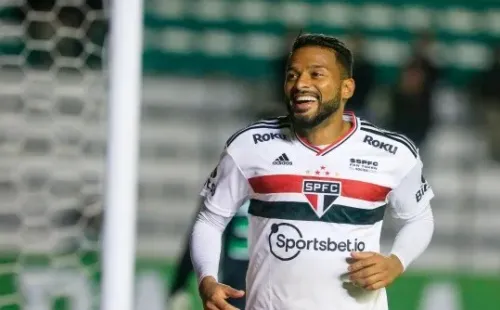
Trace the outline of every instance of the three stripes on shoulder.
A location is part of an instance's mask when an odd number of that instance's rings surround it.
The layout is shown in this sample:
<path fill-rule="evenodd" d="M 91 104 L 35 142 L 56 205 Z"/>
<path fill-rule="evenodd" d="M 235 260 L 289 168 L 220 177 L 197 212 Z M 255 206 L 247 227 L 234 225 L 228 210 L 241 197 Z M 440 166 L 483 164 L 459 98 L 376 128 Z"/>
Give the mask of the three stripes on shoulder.
<path fill-rule="evenodd" d="M 386 130 L 376 126 L 365 120 L 361 120 L 361 124 L 360 129 L 362 131 L 381 136 L 400 143 L 409 149 L 410 152 L 416 157 L 418 157 L 418 149 L 414 143 L 408 138 L 402 134 Z"/>
<path fill-rule="evenodd" d="M 281 116 L 279 117 L 271 118 L 259 121 L 252 124 L 238 131 L 229 138 L 226 143 L 226 148 L 237 138 L 242 134 L 250 130 L 257 129 L 279 129 L 284 128 L 291 127 L 291 123 L 288 116 Z"/>

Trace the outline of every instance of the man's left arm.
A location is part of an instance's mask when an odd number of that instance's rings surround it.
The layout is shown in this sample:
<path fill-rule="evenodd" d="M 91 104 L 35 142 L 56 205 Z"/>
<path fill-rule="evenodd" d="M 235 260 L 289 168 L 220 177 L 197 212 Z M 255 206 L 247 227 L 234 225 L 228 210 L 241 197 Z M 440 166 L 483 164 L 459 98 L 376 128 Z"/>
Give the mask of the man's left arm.
<path fill-rule="evenodd" d="M 422 164 L 419 158 L 416 165 L 407 175 L 398 187 L 389 196 L 392 217 L 396 222 L 400 229 L 396 237 L 390 254 L 396 256 L 400 261 L 404 269 L 405 269 L 417 258 L 423 253 L 430 243 L 434 229 L 434 222 L 430 202 L 434 195 L 432 189 L 423 175 L 422 170 Z"/>
<path fill-rule="evenodd" d="M 395 240 L 390 255 L 386 256 L 371 252 L 352 254 L 354 260 L 349 269 L 351 281 L 357 285 L 373 290 L 388 286 L 419 256 L 425 251 L 431 240 L 434 229 L 434 222 L 430 202 L 434 195 L 432 189 L 423 176 L 422 171 L 422 163 L 419 157 L 414 166 L 406 175 L 397 187 L 389 194 L 388 198 L 391 208 L 389 212 L 400 228 Z"/>

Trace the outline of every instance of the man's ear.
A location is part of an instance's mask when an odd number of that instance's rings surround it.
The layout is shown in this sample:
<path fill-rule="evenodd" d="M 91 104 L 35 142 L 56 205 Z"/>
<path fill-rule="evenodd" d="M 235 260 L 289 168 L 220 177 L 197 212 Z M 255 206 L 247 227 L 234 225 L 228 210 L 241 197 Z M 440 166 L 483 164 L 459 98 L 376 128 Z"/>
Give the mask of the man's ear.
<path fill-rule="evenodd" d="M 355 82 L 353 78 L 348 78 L 343 80 L 342 79 L 341 90 L 341 95 L 342 99 L 346 100 L 350 99 L 353 95 L 355 90 Z"/>

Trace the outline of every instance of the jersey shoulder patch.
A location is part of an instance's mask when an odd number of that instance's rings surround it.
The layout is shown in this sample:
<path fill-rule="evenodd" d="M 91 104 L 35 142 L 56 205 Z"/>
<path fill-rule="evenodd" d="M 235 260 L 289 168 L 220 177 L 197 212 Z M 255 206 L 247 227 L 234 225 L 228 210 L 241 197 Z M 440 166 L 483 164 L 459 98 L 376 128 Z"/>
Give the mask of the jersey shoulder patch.
<path fill-rule="evenodd" d="M 225 147 L 228 148 L 236 144 L 240 141 L 245 144 L 248 144 L 250 141 L 254 144 L 259 144 L 257 143 L 268 141 L 272 139 L 281 139 L 285 140 L 286 136 L 280 133 L 280 130 L 291 127 L 291 123 L 288 116 L 282 116 L 262 120 L 255 122 L 241 129 L 232 135 L 226 142 Z"/>
<path fill-rule="evenodd" d="M 360 125 L 360 130 L 366 134 L 364 138 L 363 137 L 363 142 L 372 145 L 370 146 L 381 148 L 394 155 L 396 155 L 400 149 L 407 151 L 403 153 L 406 153 L 415 158 L 419 157 L 418 156 L 418 149 L 414 142 L 410 139 L 404 135 L 399 133 L 387 130 L 380 128 L 365 120 L 361 120 Z"/>

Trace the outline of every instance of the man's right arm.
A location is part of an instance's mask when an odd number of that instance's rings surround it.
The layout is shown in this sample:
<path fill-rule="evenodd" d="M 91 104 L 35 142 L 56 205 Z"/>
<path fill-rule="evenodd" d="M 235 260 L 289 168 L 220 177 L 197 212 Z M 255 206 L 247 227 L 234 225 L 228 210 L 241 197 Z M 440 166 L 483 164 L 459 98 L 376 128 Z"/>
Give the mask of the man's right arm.
<path fill-rule="evenodd" d="M 196 273 L 199 284 L 205 277 L 213 277 L 217 282 L 217 277 L 222 246 L 222 235 L 226 226 L 237 211 L 247 199 L 250 193 L 249 185 L 247 180 L 231 155 L 225 150 L 218 165 L 211 174 L 206 183 L 201 193 L 204 198 L 200 210 L 198 214 L 191 235 L 190 250 L 194 269 Z"/>
<path fill-rule="evenodd" d="M 206 277 L 212 276 L 216 281 L 218 278 L 219 265 L 222 247 L 222 237 L 224 229 L 231 219 L 231 217 L 223 217 L 211 211 L 204 205 L 198 214 L 191 235 L 190 250 L 194 269 L 199 283 Z"/>

